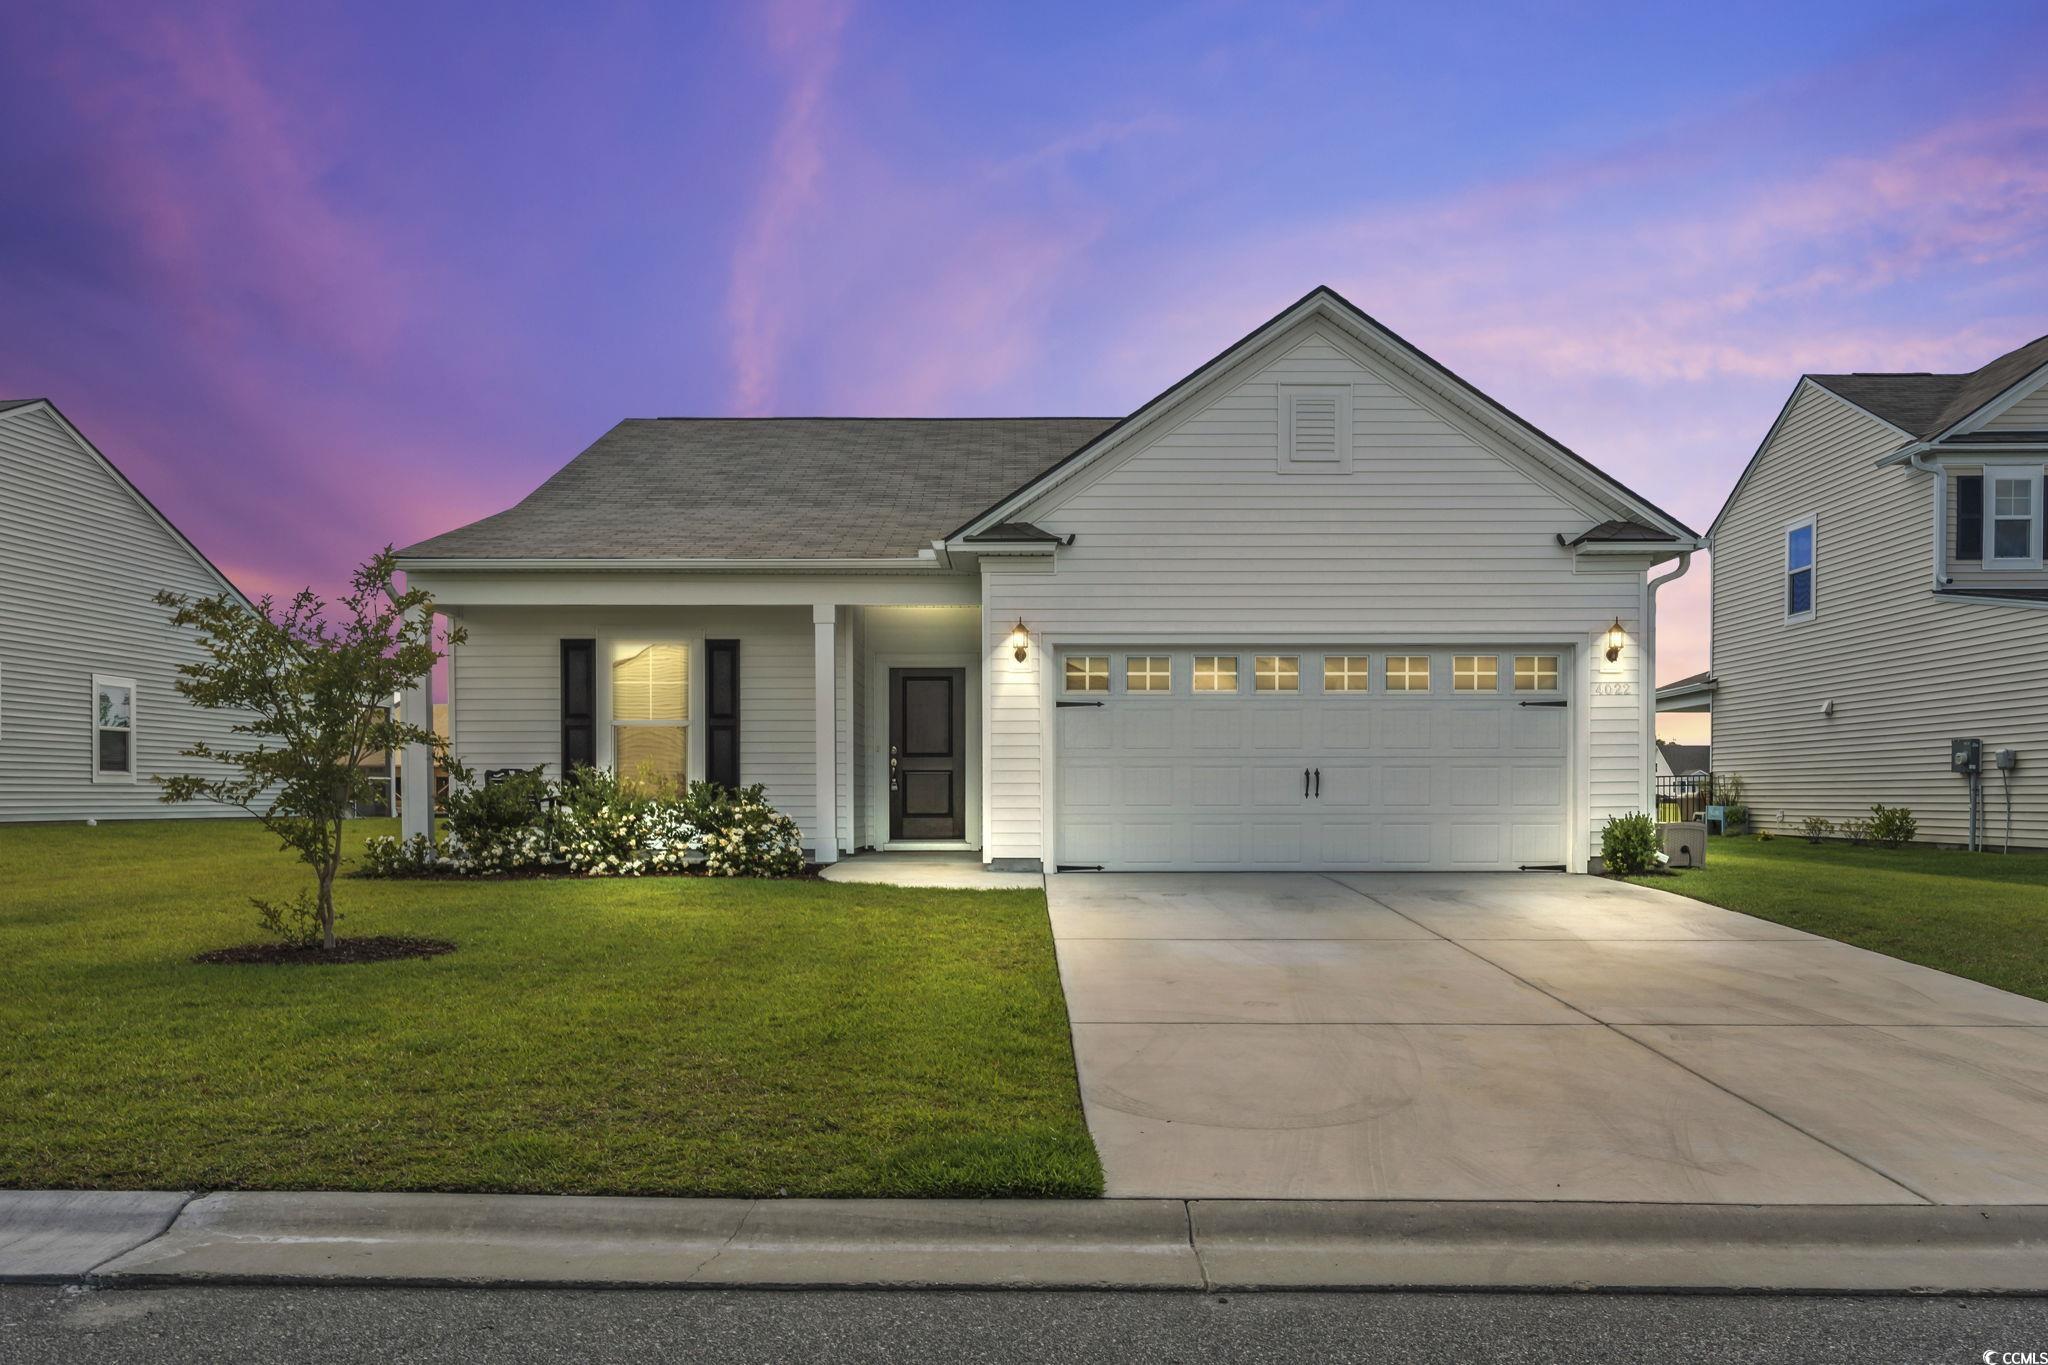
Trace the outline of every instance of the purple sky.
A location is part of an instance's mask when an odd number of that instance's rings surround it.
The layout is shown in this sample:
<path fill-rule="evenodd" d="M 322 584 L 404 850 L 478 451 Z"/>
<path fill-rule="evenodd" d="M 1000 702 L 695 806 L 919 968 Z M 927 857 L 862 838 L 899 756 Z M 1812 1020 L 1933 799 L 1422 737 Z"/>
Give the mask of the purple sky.
<path fill-rule="evenodd" d="M 742 6 L 313 3 L 284 6 L 18 6 L 0 59 L 0 396 L 49 395 L 244 587 L 331 586 L 375 545 L 419 537 L 510 504 L 622 415 L 757 413 L 1084 414 L 1126 412 L 1317 282 L 1330 283 L 1482 388 L 1703 530 L 1801 370 L 1968 368 L 2048 329 L 2048 6 L 2025 4 L 1778 3 L 1405 6 L 1250 4 L 961 6 L 808 2 Z M 1705 664 L 1704 573 L 1665 595 L 1665 676 Z"/>

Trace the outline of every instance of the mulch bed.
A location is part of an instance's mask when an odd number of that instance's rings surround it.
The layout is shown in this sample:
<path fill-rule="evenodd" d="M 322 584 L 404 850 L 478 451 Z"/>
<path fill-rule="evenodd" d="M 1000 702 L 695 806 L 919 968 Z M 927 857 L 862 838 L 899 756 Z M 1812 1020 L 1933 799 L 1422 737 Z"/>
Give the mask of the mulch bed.
<path fill-rule="evenodd" d="M 315 965 L 335 965 L 433 957 L 455 951 L 456 945 L 444 940 L 396 936 L 339 938 L 334 949 L 279 943 L 249 944 L 209 951 L 195 956 L 191 961 L 202 964 Z"/>

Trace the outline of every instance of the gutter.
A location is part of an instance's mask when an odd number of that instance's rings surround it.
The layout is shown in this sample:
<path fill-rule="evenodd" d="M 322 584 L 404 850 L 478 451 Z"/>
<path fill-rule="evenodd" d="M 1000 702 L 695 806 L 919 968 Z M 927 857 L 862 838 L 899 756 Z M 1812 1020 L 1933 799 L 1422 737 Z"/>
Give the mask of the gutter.
<path fill-rule="evenodd" d="M 1935 443 L 1931 441 L 1919 441 L 1905 450 L 1904 461 L 1915 471 L 1934 476 L 1932 544 L 1932 580 L 1934 589 L 1938 591 L 1951 582 L 1947 572 L 1947 480 L 1945 472 L 1938 466 L 1927 464 L 1925 454 Z"/>
<path fill-rule="evenodd" d="M 792 573 L 844 572 L 943 572 L 949 567 L 930 550 L 913 557 L 877 559 L 597 558 L 398 557 L 398 568 L 408 572 L 663 572 L 734 573 L 769 572 Z"/>
<path fill-rule="evenodd" d="M 1655 742 L 1656 688 L 1654 675 L 1657 659 L 1656 647 L 1657 629 L 1657 593 L 1662 587 L 1684 576 L 1689 570 L 1694 551 L 1689 549 L 1680 552 L 1675 569 L 1662 576 L 1649 579 L 1646 590 L 1646 606 L 1644 623 L 1647 684 L 1643 689 L 1643 710 L 1645 733 L 1651 742 L 1645 746 L 1646 763 L 1645 772 L 1647 805 L 1654 821 L 1657 810 L 1656 797 L 1656 746 Z"/>

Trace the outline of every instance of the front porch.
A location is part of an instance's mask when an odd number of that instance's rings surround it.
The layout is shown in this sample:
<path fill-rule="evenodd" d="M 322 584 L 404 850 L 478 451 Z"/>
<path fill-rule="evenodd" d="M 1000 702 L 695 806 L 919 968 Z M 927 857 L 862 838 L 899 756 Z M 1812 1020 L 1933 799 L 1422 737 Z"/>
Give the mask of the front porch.
<path fill-rule="evenodd" d="M 762 783 L 770 802 L 797 821 L 811 859 L 827 865 L 858 849 L 979 854 L 983 817 L 981 612 L 973 579 L 947 577 L 911 584 L 876 579 L 861 595 L 896 600 L 781 602 L 762 583 L 699 585 L 698 600 L 626 605 L 636 594 L 615 587 L 610 602 L 572 603 L 507 598 L 501 578 L 487 594 L 453 581 L 436 585 L 436 608 L 467 631 L 466 642 L 449 652 L 446 731 L 455 757 L 479 776 L 503 769 L 540 769 L 552 779 L 581 763 L 668 784 L 710 779 L 738 786 Z M 424 803 L 406 804 L 405 833 L 430 833 L 431 814 Z M 429 707 L 424 686 L 404 699 L 407 709 Z M 425 752 L 405 755 L 411 771 L 428 770 Z M 812 585 L 790 580 L 788 596 Z"/>

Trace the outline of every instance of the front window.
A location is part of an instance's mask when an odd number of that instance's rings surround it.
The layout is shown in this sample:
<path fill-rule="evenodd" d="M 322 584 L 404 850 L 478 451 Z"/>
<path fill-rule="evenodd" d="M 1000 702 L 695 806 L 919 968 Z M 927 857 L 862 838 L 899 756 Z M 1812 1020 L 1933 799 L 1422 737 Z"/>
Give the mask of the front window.
<path fill-rule="evenodd" d="M 1559 688 L 1559 658 L 1554 655 L 1517 655 L 1514 664 L 1514 690 L 1519 691 L 1553 691 Z"/>
<path fill-rule="evenodd" d="M 679 789 L 687 779 L 688 653 L 685 645 L 676 643 L 650 645 L 612 665 L 612 712 L 615 772 L 622 781 L 647 790 Z"/>
<path fill-rule="evenodd" d="M 1107 693 L 1110 689 L 1109 660 L 1107 656 L 1069 656 L 1065 659 L 1064 676 L 1065 690 L 1070 693 Z"/>
<path fill-rule="evenodd" d="M 1299 656 L 1255 656 L 1255 691 L 1263 693 L 1294 693 L 1299 691 Z"/>
<path fill-rule="evenodd" d="M 93 678 L 94 702 L 94 771 L 96 779 L 132 779 L 135 771 L 135 728 L 134 683 L 128 679 L 97 676 Z"/>
<path fill-rule="evenodd" d="M 1493 692 L 1498 690 L 1498 655 L 1476 656 L 1454 656 L 1454 690 L 1460 692 Z"/>
<path fill-rule="evenodd" d="M 1386 661 L 1386 689 L 1390 692 L 1427 692 L 1430 687 L 1430 661 L 1428 656 L 1389 656 Z"/>
<path fill-rule="evenodd" d="M 1324 692 L 1365 692 L 1368 688 L 1369 656 L 1326 656 L 1324 660 Z"/>
<path fill-rule="evenodd" d="M 1785 598 L 1787 619 L 1796 620 L 1811 617 L 1815 609 L 1816 528 L 1812 519 L 1788 527 L 1786 534 L 1786 579 Z"/>
<path fill-rule="evenodd" d="M 1237 677 L 1238 661 L 1235 656 L 1198 656 L 1194 660 L 1193 686 L 1196 693 L 1234 693 L 1238 690 Z"/>
<path fill-rule="evenodd" d="M 2000 560 L 2028 560 L 2034 557 L 2034 528 L 2037 479 L 2031 472 L 2023 475 L 1999 475 L 1991 478 L 1988 492 L 1991 504 L 1992 536 L 1992 558 Z"/>
<path fill-rule="evenodd" d="M 1166 692 L 1171 691 L 1171 671 L 1170 658 L 1166 656 L 1129 656 L 1126 662 L 1126 690 L 1131 693 Z"/>

